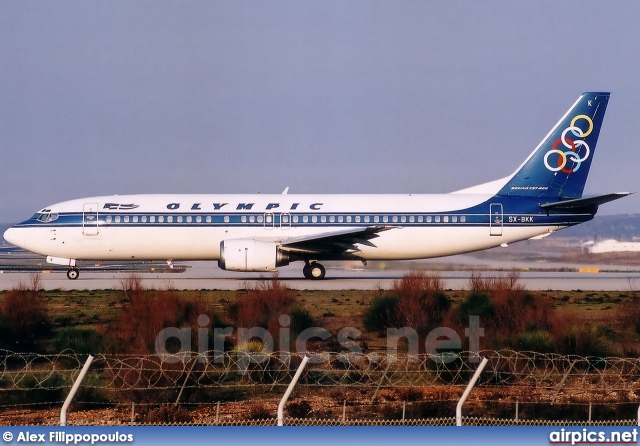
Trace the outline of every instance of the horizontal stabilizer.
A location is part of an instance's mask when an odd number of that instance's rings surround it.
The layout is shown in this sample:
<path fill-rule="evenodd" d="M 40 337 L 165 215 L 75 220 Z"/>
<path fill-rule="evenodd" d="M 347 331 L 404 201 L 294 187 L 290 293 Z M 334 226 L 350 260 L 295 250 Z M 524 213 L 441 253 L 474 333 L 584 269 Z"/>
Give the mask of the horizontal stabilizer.
<path fill-rule="evenodd" d="M 622 198 L 631 194 L 631 192 L 619 192 L 617 193 L 613 193 L 581 198 L 541 204 L 540 207 L 544 209 L 571 209 L 594 205 L 598 206 L 602 204 Z"/>

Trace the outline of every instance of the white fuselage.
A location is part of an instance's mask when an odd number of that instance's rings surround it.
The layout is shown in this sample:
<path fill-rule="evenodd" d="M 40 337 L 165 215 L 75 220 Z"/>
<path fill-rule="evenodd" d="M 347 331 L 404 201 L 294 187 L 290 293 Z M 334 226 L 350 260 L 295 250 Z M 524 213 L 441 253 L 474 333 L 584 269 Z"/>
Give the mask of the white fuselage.
<path fill-rule="evenodd" d="M 261 195 L 138 195 L 94 197 L 64 202 L 47 207 L 40 212 L 56 217 L 50 221 L 28 220 L 7 231 L 5 238 L 12 243 L 38 254 L 73 259 L 112 260 L 216 260 L 220 258 L 220 242 L 231 239 L 250 239 L 279 243 L 292 239 L 369 226 L 391 226 L 368 243 L 357 244 L 358 249 L 350 254 L 352 258 L 367 260 L 416 259 L 450 255 L 484 249 L 526 239 L 543 236 L 566 226 L 560 223 L 547 223 L 537 214 L 509 214 L 509 206 L 490 194 L 392 195 Z M 498 207 L 490 208 L 494 200 Z M 510 220 L 515 224 L 505 225 Z"/>

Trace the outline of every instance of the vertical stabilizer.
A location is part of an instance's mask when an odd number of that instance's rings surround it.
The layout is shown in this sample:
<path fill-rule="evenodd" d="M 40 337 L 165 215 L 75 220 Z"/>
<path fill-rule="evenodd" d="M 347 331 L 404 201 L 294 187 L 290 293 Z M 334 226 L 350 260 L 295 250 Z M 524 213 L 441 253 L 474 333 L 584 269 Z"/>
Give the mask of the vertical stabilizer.
<path fill-rule="evenodd" d="M 594 153 L 610 94 L 606 92 L 586 92 L 579 98 L 542 141 L 530 156 L 511 177 L 504 187 L 500 190 L 499 195 L 538 197 L 561 199 L 578 198 L 582 195 Z"/>

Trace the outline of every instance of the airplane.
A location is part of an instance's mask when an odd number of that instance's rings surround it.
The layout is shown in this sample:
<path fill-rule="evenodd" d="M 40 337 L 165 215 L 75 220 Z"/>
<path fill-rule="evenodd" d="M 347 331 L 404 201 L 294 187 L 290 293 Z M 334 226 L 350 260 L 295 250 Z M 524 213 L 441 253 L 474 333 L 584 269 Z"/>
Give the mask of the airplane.
<path fill-rule="evenodd" d="M 289 194 L 287 189 L 281 194 L 206 195 L 164 194 L 100 196 L 71 200 L 41 208 L 33 217 L 9 228 L 3 235 L 8 243 L 47 257 L 49 263 L 68 266 L 67 277 L 75 280 L 80 276 L 76 260 L 165 260 L 171 267 L 173 261 L 217 260 L 221 270 L 267 272 L 296 261 L 304 262 L 303 275 L 309 279 L 323 279 L 327 271 L 319 261 L 342 260 L 390 260 L 433 258 L 482 250 L 528 239 L 541 239 L 557 231 L 592 219 L 601 204 L 627 196 L 630 191 L 582 197 L 610 94 L 606 92 L 588 92 L 581 95 L 520 166 L 508 177 L 446 194 Z"/>

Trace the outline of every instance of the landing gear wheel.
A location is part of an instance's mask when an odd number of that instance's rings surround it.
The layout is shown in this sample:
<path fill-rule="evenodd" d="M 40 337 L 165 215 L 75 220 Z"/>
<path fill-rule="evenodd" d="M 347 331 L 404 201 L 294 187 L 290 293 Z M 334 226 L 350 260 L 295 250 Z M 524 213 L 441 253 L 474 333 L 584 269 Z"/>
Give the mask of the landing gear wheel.
<path fill-rule="evenodd" d="M 72 267 L 74 268 L 70 268 L 67 272 L 67 275 L 68 279 L 72 280 L 76 280 L 79 276 L 79 269 L 76 267 Z"/>
<path fill-rule="evenodd" d="M 325 269 L 321 264 L 314 262 L 309 265 L 308 270 L 309 278 L 313 280 L 319 280 L 324 278 L 325 276 Z"/>
<path fill-rule="evenodd" d="M 307 263 L 303 268 L 303 274 L 306 279 L 312 279 L 312 277 L 310 273 L 310 269 L 311 265 Z"/>

